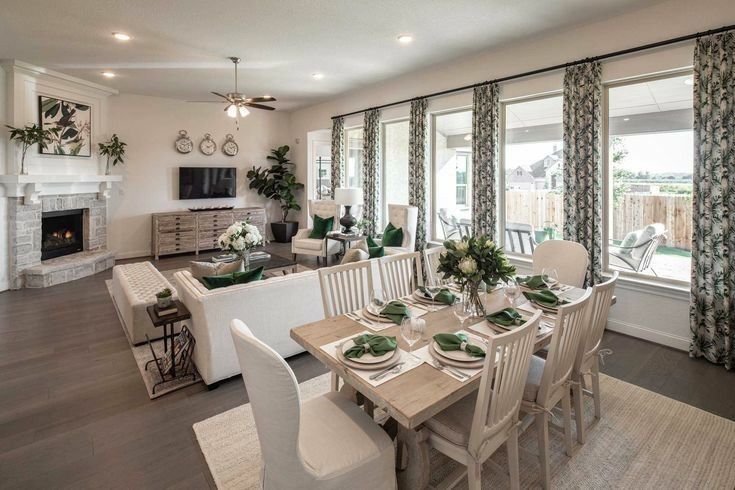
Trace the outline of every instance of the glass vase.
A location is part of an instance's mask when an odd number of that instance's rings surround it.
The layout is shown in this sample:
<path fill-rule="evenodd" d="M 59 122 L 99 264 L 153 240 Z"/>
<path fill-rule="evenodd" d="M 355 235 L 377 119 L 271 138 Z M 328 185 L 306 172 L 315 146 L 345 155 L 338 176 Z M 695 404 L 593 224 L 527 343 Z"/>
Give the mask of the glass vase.
<path fill-rule="evenodd" d="M 250 256 L 251 250 L 247 250 L 240 253 L 241 267 L 241 271 L 248 271 L 250 268 Z"/>
<path fill-rule="evenodd" d="M 466 282 L 462 287 L 462 300 L 471 316 L 474 317 L 484 317 L 486 313 L 484 302 L 485 290 L 484 282 L 480 281 L 481 282 Z"/>

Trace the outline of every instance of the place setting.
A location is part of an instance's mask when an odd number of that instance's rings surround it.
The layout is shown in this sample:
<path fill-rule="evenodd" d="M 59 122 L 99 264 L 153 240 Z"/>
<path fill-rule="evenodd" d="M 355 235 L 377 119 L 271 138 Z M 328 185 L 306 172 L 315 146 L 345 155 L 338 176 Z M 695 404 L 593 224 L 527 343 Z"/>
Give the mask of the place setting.
<path fill-rule="evenodd" d="M 436 311 L 455 304 L 458 300 L 458 290 L 456 295 L 452 290 L 451 284 L 447 281 L 439 279 L 428 280 L 425 286 L 419 286 L 410 297 L 404 298 L 409 302 L 416 306 L 426 308 L 430 311 Z"/>
<path fill-rule="evenodd" d="M 475 375 L 481 372 L 483 368 L 486 354 L 487 342 L 486 340 L 465 330 L 461 330 L 454 333 L 439 333 L 433 336 L 427 345 L 416 351 L 416 355 L 425 361 L 429 365 L 461 382 L 468 381 Z"/>
<path fill-rule="evenodd" d="M 350 319 L 374 331 L 380 331 L 402 323 L 407 318 L 418 318 L 425 314 L 429 311 L 427 307 L 418 305 L 408 300 L 385 300 L 381 289 L 375 289 L 371 291 L 369 303 L 365 307 L 349 313 L 345 314 Z"/>

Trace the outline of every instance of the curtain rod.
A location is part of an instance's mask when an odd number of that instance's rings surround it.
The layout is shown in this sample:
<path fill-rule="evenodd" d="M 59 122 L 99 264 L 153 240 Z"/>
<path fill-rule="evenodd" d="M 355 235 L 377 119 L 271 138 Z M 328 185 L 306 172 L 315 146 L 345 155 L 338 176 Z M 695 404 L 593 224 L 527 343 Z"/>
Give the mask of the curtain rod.
<path fill-rule="evenodd" d="M 678 37 L 625 49 L 601 55 L 529 71 L 496 79 L 444 90 L 425 95 L 388 103 L 335 116 L 331 119 L 351 116 L 373 110 L 386 108 L 406 104 L 421 98 L 432 98 L 468 90 L 491 83 L 499 83 L 559 70 L 585 63 L 602 60 L 669 45 L 696 39 L 701 37 L 720 33 L 735 30 L 735 24 L 719 28 Z"/>

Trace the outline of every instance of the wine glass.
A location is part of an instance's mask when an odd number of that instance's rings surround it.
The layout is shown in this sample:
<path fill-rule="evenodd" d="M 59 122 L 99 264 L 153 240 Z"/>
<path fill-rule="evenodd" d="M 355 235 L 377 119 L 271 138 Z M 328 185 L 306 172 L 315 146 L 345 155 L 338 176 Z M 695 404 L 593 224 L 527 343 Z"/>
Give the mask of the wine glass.
<path fill-rule="evenodd" d="M 516 307 L 516 303 L 519 298 L 521 294 L 521 290 L 520 286 L 515 278 L 510 278 L 506 283 L 503 291 L 506 298 L 512 307 Z"/>
<path fill-rule="evenodd" d="M 459 320 L 461 328 L 464 329 L 464 324 L 466 320 L 472 316 L 472 312 L 468 304 L 462 301 L 459 301 L 453 304 L 453 312 L 455 316 Z"/>
<path fill-rule="evenodd" d="M 430 278 L 427 282 L 424 289 L 431 299 L 432 300 L 431 311 L 436 311 L 436 307 L 435 300 L 436 296 L 441 292 L 442 287 L 442 283 L 439 279 L 435 278 Z"/>
<path fill-rule="evenodd" d="M 556 269 L 551 267 L 547 267 L 542 269 L 542 280 L 548 289 L 553 289 L 556 284 L 558 284 L 558 273 Z"/>
<path fill-rule="evenodd" d="M 421 319 L 409 317 L 405 317 L 401 323 L 400 328 L 401 334 L 403 338 L 409 346 L 409 354 L 416 357 L 412 352 L 413 348 L 413 345 L 421 339 L 424 333 L 425 327 L 425 322 Z"/>

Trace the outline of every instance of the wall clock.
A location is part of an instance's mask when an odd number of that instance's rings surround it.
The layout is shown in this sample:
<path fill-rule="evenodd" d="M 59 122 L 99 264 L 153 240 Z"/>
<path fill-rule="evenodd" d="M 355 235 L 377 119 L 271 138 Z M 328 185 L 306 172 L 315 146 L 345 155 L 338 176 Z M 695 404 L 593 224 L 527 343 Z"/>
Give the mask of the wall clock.
<path fill-rule="evenodd" d="M 193 148 L 193 143 L 185 130 L 179 130 L 179 138 L 176 140 L 175 145 L 176 149 L 181 153 L 185 154 L 191 152 Z"/>
<path fill-rule="evenodd" d="M 228 156 L 234 156 L 238 154 L 239 148 L 237 144 L 234 139 L 234 137 L 231 133 L 226 135 L 226 140 L 223 145 L 222 148 L 223 153 Z"/>
<path fill-rule="evenodd" d="M 199 146 L 202 153 L 206 155 L 211 155 L 215 152 L 217 147 L 216 142 L 212 138 L 210 133 L 206 133 L 203 140 L 201 141 Z"/>

